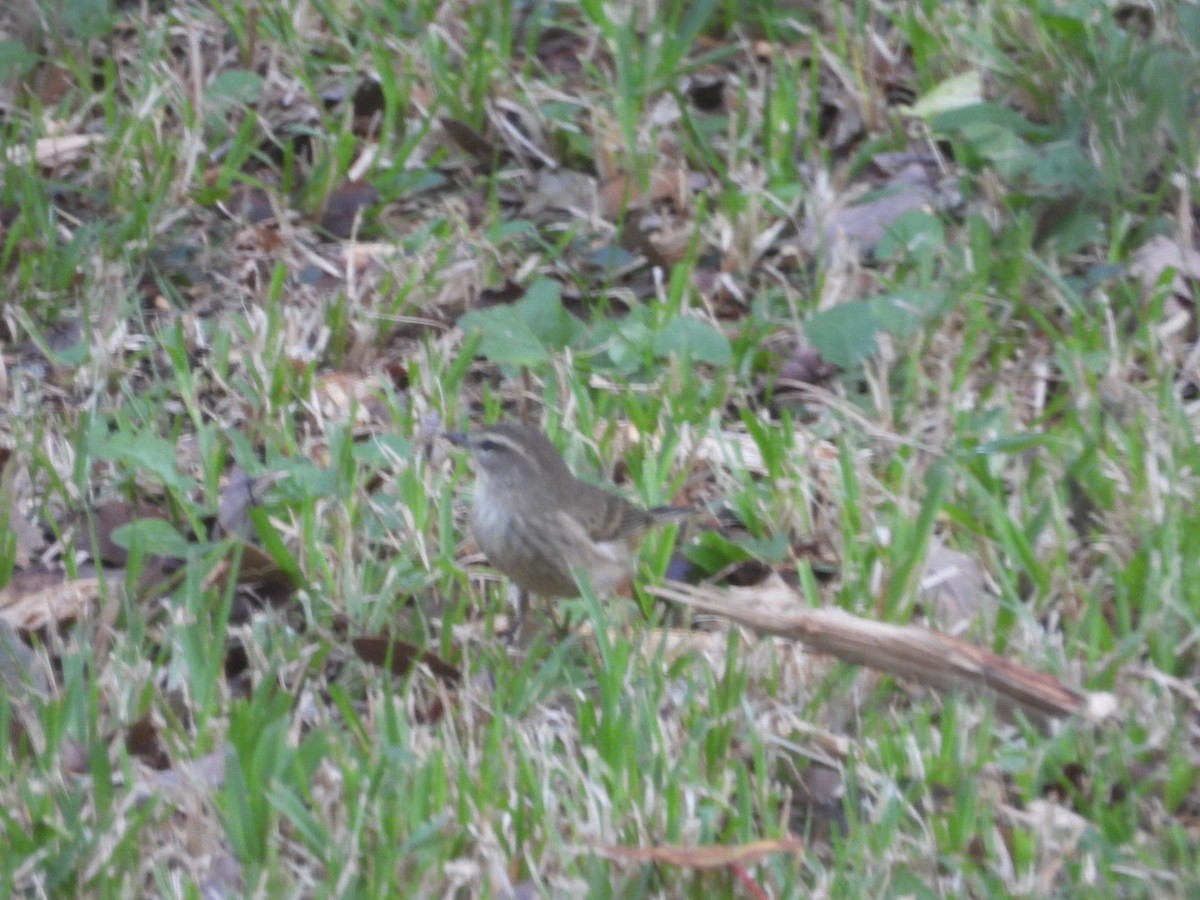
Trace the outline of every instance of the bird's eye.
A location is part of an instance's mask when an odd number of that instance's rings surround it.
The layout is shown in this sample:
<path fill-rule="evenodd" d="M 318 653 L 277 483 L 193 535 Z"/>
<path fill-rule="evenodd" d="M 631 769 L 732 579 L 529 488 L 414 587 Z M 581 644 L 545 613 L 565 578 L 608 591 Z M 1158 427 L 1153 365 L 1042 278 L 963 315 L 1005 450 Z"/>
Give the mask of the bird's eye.
<path fill-rule="evenodd" d="M 491 452 L 499 449 L 501 445 L 497 442 L 489 438 L 484 438 L 479 443 L 479 449 L 485 452 Z"/>

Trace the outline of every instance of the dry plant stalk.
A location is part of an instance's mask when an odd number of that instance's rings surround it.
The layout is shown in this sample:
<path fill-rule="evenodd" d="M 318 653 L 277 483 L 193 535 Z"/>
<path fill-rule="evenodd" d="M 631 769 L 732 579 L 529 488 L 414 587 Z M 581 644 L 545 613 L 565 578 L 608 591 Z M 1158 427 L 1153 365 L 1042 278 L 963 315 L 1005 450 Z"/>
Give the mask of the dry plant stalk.
<path fill-rule="evenodd" d="M 924 684 L 939 690 L 958 690 L 983 687 L 1035 716 L 1063 717 L 1080 714 L 1096 722 L 1115 712 L 1115 699 L 1111 694 L 1082 692 L 1072 689 L 1053 676 L 1029 668 L 976 645 L 924 627 L 888 624 L 860 617 L 838 609 L 798 609 L 784 613 L 729 600 L 719 591 L 674 583 L 651 590 L 657 596 L 726 618 L 751 629 L 800 642 L 811 650 Z"/>

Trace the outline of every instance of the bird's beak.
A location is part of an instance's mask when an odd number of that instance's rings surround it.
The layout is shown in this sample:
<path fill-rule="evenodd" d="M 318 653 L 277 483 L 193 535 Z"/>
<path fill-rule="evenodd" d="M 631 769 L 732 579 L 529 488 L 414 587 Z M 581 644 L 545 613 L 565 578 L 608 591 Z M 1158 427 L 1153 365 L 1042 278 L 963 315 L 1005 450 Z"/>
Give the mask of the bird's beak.
<path fill-rule="evenodd" d="M 468 436 L 461 432 L 444 432 L 443 437 L 451 443 L 457 446 L 464 447 L 468 447 L 470 442 Z"/>

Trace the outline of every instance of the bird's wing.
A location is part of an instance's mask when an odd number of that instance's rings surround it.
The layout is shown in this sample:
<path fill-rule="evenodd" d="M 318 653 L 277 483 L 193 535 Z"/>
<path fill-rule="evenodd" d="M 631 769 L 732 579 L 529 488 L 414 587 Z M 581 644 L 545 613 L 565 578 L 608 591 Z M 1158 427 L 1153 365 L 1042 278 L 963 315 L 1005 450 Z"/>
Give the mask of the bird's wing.
<path fill-rule="evenodd" d="M 650 512 L 613 493 L 587 484 L 588 490 L 579 492 L 577 496 L 578 502 L 572 511 L 573 516 L 585 529 L 592 540 L 598 542 L 618 540 L 634 536 L 653 524 L 654 519 Z"/>

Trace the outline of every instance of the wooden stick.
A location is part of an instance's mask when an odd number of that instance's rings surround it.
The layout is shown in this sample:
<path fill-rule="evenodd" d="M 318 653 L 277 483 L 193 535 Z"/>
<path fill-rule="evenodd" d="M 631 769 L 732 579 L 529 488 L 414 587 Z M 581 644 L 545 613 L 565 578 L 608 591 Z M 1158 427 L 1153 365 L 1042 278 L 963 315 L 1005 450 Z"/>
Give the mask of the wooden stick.
<path fill-rule="evenodd" d="M 854 664 L 863 665 L 942 690 L 985 687 L 1029 712 L 1058 718 L 1078 714 L 1097 721 L 1111 715 L 1117 706 L 1111 694 L 1080 692 L 1069 687 L 1054 676 L 1028 668 L 979 646 L 923 627 L 882 623 L 837 610 L 799 608 L 785 613 L 739 601 L 735 594 L 672 583 L 650 590 L 656 596 L 726 618 L 752 629 L 800 642 L 813 651 L 828 654 Z M 739 592 L 753 595 L 751 589 Z"/>

